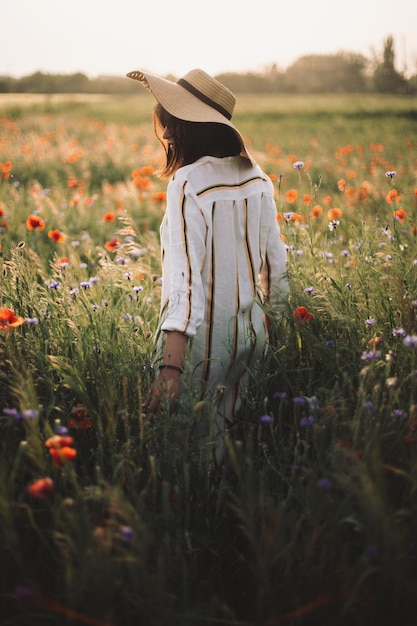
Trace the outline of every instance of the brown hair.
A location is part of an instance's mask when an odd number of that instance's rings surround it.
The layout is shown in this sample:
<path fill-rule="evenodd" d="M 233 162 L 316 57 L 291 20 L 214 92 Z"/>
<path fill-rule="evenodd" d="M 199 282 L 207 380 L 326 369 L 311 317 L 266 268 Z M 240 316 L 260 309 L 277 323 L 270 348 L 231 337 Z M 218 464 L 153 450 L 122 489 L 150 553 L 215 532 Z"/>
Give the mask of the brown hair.
<path fill-rule="evenodd" d="M 154 127 L 156 136 L 163 146 L 165 151 L 165 163 L 158 169 L 157 174 L 163 179 L 168 178 L 174 174 L 176 170 L 185 165 L 191 164 L 203 156 L 214 156 L 219 157 L 234 156 L 240 154 L 244 149 L 243 141 L 233 129 L 220 123 L 206 122 L 194 122 L 182 120 L 171 115 L 158 103 L 154 109 Z M 173 147 L 162 137 L 165 127 L 168 129 L 173 139 Z"/>

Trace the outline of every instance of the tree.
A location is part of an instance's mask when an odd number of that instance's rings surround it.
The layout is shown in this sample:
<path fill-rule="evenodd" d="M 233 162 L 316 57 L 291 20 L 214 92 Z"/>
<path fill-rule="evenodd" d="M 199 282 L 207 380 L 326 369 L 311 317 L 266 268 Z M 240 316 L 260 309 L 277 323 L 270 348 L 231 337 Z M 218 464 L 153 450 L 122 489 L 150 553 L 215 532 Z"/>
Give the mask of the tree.
<path fill-rule="evenodd" d="M 286 75 L 287 83 L 291 86 L 293 91 L 304 93 L 361 92 L 366 91 L 366 84 L 365 71 L 367 64 L 366 58 L 360 54 L 345 52 L 341 52 L 331 55 L 307 55 L 300 58 L 291 66 L 287 70 Z"/>
<path fill-rule="evenodd" d="M 392 36 L 388 36 L 384 43 L 383 57 L 381 62 L 377 64 L 373 76 L 373 82 L 374 90 L 380 93 L 408 93 L 408 86 L 407 81 L 402 74 L 395 69 L 395 58 L 394 41 Z"/>

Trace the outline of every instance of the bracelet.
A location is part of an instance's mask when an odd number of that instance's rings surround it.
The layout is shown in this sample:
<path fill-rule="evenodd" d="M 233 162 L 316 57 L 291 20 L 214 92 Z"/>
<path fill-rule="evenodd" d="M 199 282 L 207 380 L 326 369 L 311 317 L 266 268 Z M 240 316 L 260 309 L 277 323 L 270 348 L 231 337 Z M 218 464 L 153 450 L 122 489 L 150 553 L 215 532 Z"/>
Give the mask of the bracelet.
<path fill-rule="evenodd" d="M 162 364 L 159 366 L 159 370 L 168 369 L 174 370 L 180 372 L 178 373 L 182 374 L 184 369 L 179 366 L 168 364 Z"/>

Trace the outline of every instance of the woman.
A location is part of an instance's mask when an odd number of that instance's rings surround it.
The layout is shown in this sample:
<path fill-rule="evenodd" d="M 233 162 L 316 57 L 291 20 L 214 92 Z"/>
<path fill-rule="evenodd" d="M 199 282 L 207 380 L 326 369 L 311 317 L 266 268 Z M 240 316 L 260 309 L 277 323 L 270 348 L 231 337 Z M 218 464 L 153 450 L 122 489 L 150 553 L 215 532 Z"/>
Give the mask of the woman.
<path fill-rule="evenodd" d="M 288 292 L 286 273 L 286 252 L 276 220 L 276 210 L 272 181 L 256 164 L 246 150 L 242 137 L 231 121 L 236 99 L 231 91 L 202 70 L 194 69 L 176 83 L 145 72 L 135 71 L 126 76 L 139 81 L 158 101 L 154 111 L 155 132 L 165 147 L 166 159 L 160 174 L 162 178 L 169 178 L 166 210 L 161 226 L 162 268 L 162 296 L 158 343 L 160 349 L 159 374 L 143 404 L 147 414 L 157 412 L 162 400 L 178 398 L 181 388 L 181 377 L 185 368 L 206 397 L 218 399 L 216 424 L 221 432 L 235 421 L 249 372 L 264 355 L 267 342 L 266 316 L 278 317 L 282 312 Z"/>

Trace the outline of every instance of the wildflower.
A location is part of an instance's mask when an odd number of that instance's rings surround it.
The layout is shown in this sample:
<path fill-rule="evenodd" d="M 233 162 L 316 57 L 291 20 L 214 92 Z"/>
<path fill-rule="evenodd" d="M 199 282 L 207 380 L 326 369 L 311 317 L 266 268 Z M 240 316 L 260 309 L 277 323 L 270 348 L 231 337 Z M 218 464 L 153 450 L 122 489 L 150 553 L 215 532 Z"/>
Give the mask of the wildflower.
<path fill-rule="evenodd" d="M 335 345 L 335 341 L 333 339 L 329 339 L 325 341 L 325 343 L 326 347 L 331 348 L 333 348 Z"/>
<path fill-rule="evenodd" d="M 301 418 L 300 422 L 300 426 L 305 427 L 313 426 L 315 422 L 315 420 L 314 416 L 310 415 L 311 416 Z"/>
<path fill-rule="evenodd" d="M 59 229 L 53 229 L 55 230 L 50 230 L 48 233 L 48 238 L 52 239 L 53 240 L 57 243 L 62 243 L 64 242 L 66 238 L 65 234 L 58 230 Z"/>
<path fill-rule="evenodd" d="M 40 230 L 44 230 L 45 228 L 45 223 L 39 216 L 35 215 L 31 215 L 26 219 L 26 224 L 27 230 L 32 231 L 37 229 Z"/>
<path fill-rule="evenodd" d="M 365 325 L 370 326 L 374 326 L 376 322 L 374 318 L 369 318 L 365 320 Z"/>
<path fill-rule="evenodd" d="M 385 171 L 385 176 L 391 179 L 392 180 L 396 175 L 396 171 L 387 171 L 386 173 Z"/>
<path fill-rule="evenodd" d="M 299 306 L 293 311 L 293 315 L 297 322 L 307 323 L 309 320 L 315 316 L 312 313 L 308 311 L 306 307 L 302 306 Z"/>
<path fill-rule="evenodd" d="M 105 249 L 110 252 L 114 252 L 119 246 L 120 244 L 120 240 L 116 237 L 114 237 L 114 238 L 104 244 Z"/>
<path fill-rule="evenodd" d="M 340 220 L 335 220 L 337 219 L 330 221 L 328 225 L 329 230 L 332 231 L 336 230 L 336 229 L 340 223 Z"/>
<path fill-rule="evenodd" d="M 71 429 L 87 429 L 93 427 L 93 422 L 88 416 L 87 410 L 82 404 L 78 403 L 72 409 L 71 413 L 72 417 L 67 421 L 67 427 Z"/>
<path fill-rule="evenodd" d="M 58 259 L 57 258 L 56 264 L 58 267 L 63 268 L 67 267 L 69 264 L 69 259 L 66 257 L 62 257 Z"/>
<path fill-rule="evenodd" d="M 344 191 L 346 183 L 347 182 L 343 179 L 341 179 L 337 182 L 337 186 L 339 190 L 340 191 Z"/>
<path fill-rule="evenodd" d="M 78 185 L 78 181 L 75 177 L 71 176 L 69 178 L 67 183 L 69 188 L 76 188 Z"/>
<path fill-rule="evenodd" d="M 156 191 L 153 196 L 153 200 L 157 202 L 164 202 L 166 199 L 166 192 L 164 191 Z"/>
<path fill-rule="evenodd" d="M 91 283 L 88 281 L 83 281 L 81 282 L 80 283 L 80 287 L 85 290 L 91 287 Z"/>
<path fill-rule="evenodd" d="M 287 399 L 288 397 L 288 396 L 287 392 L 280 392 L 278 391 L 274 393 L 273 396 L 274 399 Z"/>
<path fill-rule="evenodd" d="M 394 409 L 392 413 L 392 417 L 395 419 L 400 419 L 405 417 L 406 415 L 405 411 L 401 409 Z"/>
<path fill-rule="evenodd" d="M 135 293 L 139 293 L 139 292 L 143 291 L 143 287 L 141 286 L 133 286 L 132 289 Z"/>
<path fill-rule="evenodd" d="M 394 328 L 392 332 L 392 334 L 394 337 L 399 336 L 405 336 L 406 332 L 402 327 L 398 327 L 400 328 Z"/>
<path fill-rule="evenodd" d="M 293 397 L 292 402 L 293 400 L 293 404 L 298 405 L 303 405 L 307 403 L 307 399 L 303 396 L 295 396 L 297 397 Z"/>
<path fill-rule="evenodd" d="M 403 222 L 407 216 L 409 214 L 402 208 L 394 212 L 394 216 L 397 221 Z"/>
<path fill-rule="evenodd" d="M 49 449 L 49 453 L 52 458 L 53 464 L 59 467 L 61 467 L 73 459 L 77 456 L 77 451 L 71 447 L 73 443 L 73 438 L 69 436 L 54 435 L 45 442 L 46 447 Z"/>
<path fill-rule="evenodd" d="M 314 287 L 310 286 L 311 287 L 308 287 L 304 289 L 304 293 L 309 294 L 310 294 L 314 291 Z"/>
<path fill-rule="evenodd" d="M 400 200 L 400 196 L 397 190 L 395 189 L 391 189 L 388 193 L 386 197 L 386 201 L 388 204 L 392 204 L 393 202 L 397 202 Z"/>
<path fill-rule="evenodd" d="M 49 285 L 49 289 L 53 289 L 55 290 L 59 288 L 61 283 L 58 281 L 51 281 Z"/>
<path fill-rule="evenodd" d="M 331 481 L 327 478 L 322 478 L 318 480 L 317 485 L 320 489 L 327 490 L 331 489 L 332 485 Z"/>
<path fill-rule="evenodd" d="M 16 314 L 12 310 L 4 307 L 0 307 L 0 330 L 4 332 L 9 332 L 25 323 L 25 319 L 22 317 L 14 315 Z"/>
<path fill-rule="evenodd" d="M 265 423 L 265 424 L 274 422 L 273 421 L 273 417 L 271 415 L 267 414 L 266 414 L 260 417 L 260 419 L 261 423 Z"/>
<path fill-rule="evenodd" d="M 292 204 L 298 199 L 298 191 L 294 189 L 291 189 L 286 192 L 285 199 L 287 203 Z"/>
<path fill-rule="evenodd" d="M 36 480 L 29 485 L 27 489 L 28 493 L 34 498 L 39 499 L 45 499 L 53 496 L 55 492 L 55 486 L 53 480 L 49 477 L 44 477 Z"/>
<path fill-rule="evenodd" d="M 103 219 L 102 217 L 103 222 L 114 222 L 115 220 L 115 215 L 113 212 L 109 211 L 104 214 Z"/>
<path fill-rule="evenodd" d="M 126 542 L 127 543 L 131 543 L 135 538 L 135 532 L 130 526 L 124 525 L 120 527 L 120 532 L 122 540 Z"/>
<path fill-rule="evenodd" d="M 302 161 L 297 161 L 293 163 L 293 168 L 300 170 L 301 169 L 304 167 L 304 162 Z"/>
<path fill-rule="evenodd" d="M 406 335 L 403 340 L 403 344 L 407 347 L 409 347 L 413 348 L 417 346 L 417 335 L 413 335 Z"/>
<path fill-rule="evenodd" d="M 337 220 L 342 217 L 342 210 L 338 208 L 331 208 L 333 209 L 329 209 L 327 214 L 329 221 L 333 221 Z"/>
<path fill-rule="evenodd" d="M 368 400 L 363 404 L 363 408 L 369 413 L 374 413 L 375 409 L 373 404 L 372 401 Z"/>
<path fill-rule="evenodd" d="M 26 409 L 21 412 L 21 418 L 24 419 L 29 420 L 36 419 L 38 416 L 39 412 L 35 409 Z"/>
<path fill-rule="evenodd" d="M 21 418 L 21 414 L 19 412 L 16 408 L 11 408 L 5 407 L 2 412 L 3 412 L 3 414 L 10 417 L 14 417 L 15 419 L 19 419 Z"/>
<path fill-rule="evenodd" d="M 120 257 L 116 259 L 116 262 L 121 265 L 125 265 L 128 261 L 129 260 L 124 257 Z"/>
<path fill-rule="evenodd" d="M 372 361 L 381 357 L 381 352 L 377 350 L 372 350 L 374 351 L 369 351 L 367 352 L 365 351 L 362 353 L 361 360 L 370 361 Z"/>
<path fill-rule="evenodd" d="M 323 211 L 322 207 L 320 205 L 316 205 L 312 208 L 311 212 L 311 216 L 314 220 L 315 219 L 321 215 Z"/>

